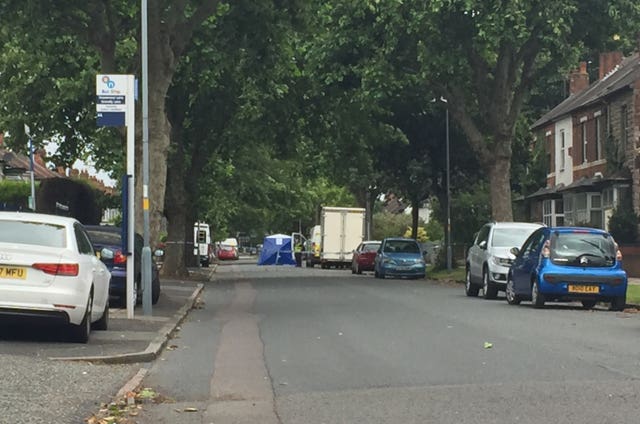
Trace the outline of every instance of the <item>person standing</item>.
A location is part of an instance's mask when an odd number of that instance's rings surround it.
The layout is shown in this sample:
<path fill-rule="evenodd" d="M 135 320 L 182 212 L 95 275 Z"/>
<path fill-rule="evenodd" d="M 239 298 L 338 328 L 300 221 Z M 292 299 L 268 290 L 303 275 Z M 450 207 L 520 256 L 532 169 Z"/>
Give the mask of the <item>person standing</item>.
<path fill-rule="evenodd" d="M 298 238 L 298 239 L 294 247 L 294 254 L 296 265 L 296 267 L 301 267 L 302 265 L 302 260 L 303 242 L 302 238 Z"/>

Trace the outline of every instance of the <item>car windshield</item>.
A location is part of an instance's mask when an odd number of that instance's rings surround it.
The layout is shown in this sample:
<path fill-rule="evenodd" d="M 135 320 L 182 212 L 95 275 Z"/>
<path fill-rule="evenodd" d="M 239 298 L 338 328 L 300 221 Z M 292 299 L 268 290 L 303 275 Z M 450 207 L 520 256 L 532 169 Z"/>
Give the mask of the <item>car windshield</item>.
<path fill-rule="evenodd" d="M 495 228 L 493 233 L 492 244 L 493 247 L 521 247 L 524 242 L 535 229 L 535 228 L 506 227 L 504 228 Z"/>
<path fill-rule="evenodd" d="M 615 263 L 616 249 L 613 241 L 609 234 L 580 232 L 575 232 L 571 233 L 556 233 L 551 236 L 551 254 L 550 256 L 554 263 L 561 265 L 576 266 L 611 266 Z"/>
<path fill-rule="evenodd" d="M 67 246 L 66 237 L 66 231 L 64 226 L 47 223 L 5 220 L 0 222 L 0 242 L 4 242 L 52 247 L 58 247 L 63 248 Z"/>
<path fill-rule="evenodd" d="M 363 252 L 375 252 L 379 249 L 380 243 L 367 243 L 369 244 L 365 244 L 362 249 Z"/>
<path fill-rule="evenodd" d="M 120 233 L 112 231 L 108 231 L 92 229 L 87 229 L 88 234 L 89 234 L 92 241 L 97 244 L 108 245 L 122 245 Z"/>
<path fill-rule="evenodd" d="M 233 251 L 234 249 L 234 247 L 233 246 L 225 245 L 221 245 L 221 250 L 228 251 Z"/>
<path fill-rule="evenodd" d="M 420 253 L 420 249 L 415 241 L 407 240 L 390 240 L 385 244 L 384 251 L 390 253 Z"/>

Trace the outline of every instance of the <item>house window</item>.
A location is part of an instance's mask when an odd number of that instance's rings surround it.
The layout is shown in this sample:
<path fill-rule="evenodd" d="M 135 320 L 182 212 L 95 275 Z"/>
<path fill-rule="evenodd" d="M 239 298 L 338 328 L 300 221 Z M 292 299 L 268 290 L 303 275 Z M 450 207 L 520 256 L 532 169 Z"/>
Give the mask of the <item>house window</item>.
<path fill-rule="evenodd" d="M 561 129 L 560 134 L 560 171 L 563 171 L 565 167 L 566 163 L 565 152 L 566 147 L 565 144 L 565 131 Z"/>
<path fill-rule="evenodd" d="M 574 195 L 574 225 L 586 225 L 589 221 L 587 194 L 585 193 L 578 193 Z"/>
<path fill-rule="evenodd" d="M 592 226 L 599 228 L 603 228 L 603 218 L 601 197 L 600 193 L 590 193 L 588 196 L 589 205 L 588 203 L 590 217 L 589 222 Z"/>
<path fill-rule="evenodd" d="M 587 163 L 587 139 L 586 122 L 582 122 L 581 125 L 582 148 L 582 161 L 583 163 Z"/>
<path fill-rule="evenodd" d="M 550 199 L 543 201 L 543 223 L 548 226 L 560 226 L 564 225 L 563 204 L 563 199 Z"/>
<path fill-rule="evenodd" d="M 602 116 L 598 116 L 595 121 L 595 142 L 596 156 L 596 160 L 602 159 L 602 141 L 603 137 L 602 128 Z"/>

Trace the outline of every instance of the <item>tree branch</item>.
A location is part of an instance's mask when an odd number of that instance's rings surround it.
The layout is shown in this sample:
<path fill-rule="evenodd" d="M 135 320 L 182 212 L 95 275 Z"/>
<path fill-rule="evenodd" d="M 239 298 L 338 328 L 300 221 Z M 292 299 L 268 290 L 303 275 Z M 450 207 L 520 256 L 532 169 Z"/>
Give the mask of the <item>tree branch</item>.
<path fill-rule="evenodd" d="M 185 49 L 187 43 L 190 41 L 194 31 L 199 26 L 208 18 L 215 13 L 220 2 L 220 0 L 207 0 L 200 4 L 190 17 L 176 24 L 173 33 L 173 38 L 171 44 L 172 49 L 176 57 L 179 57 Z"/>

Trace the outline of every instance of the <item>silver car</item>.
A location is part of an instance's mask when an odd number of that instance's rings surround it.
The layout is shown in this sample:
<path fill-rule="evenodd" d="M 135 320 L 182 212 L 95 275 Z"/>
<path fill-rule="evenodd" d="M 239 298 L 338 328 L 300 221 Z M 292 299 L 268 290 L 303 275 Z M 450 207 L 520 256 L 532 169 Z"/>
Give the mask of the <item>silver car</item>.
<path fill-rule="evenodd" d="M 492 222 L 484 225 L 477 233 L 473 244 L 468 250 L 466 262 L 466 274 L 465 291 L 468 296 L 477 296 L 481 287 L 485 299 L 495 299 L 499 291 L 505 291 L 508 271 L 515 258 L 510 252 L 511 248 L 516 247 L 520 248 L 526 239 L 537 229 L 543 226 L 542 224 L 519 222 Z"/>

